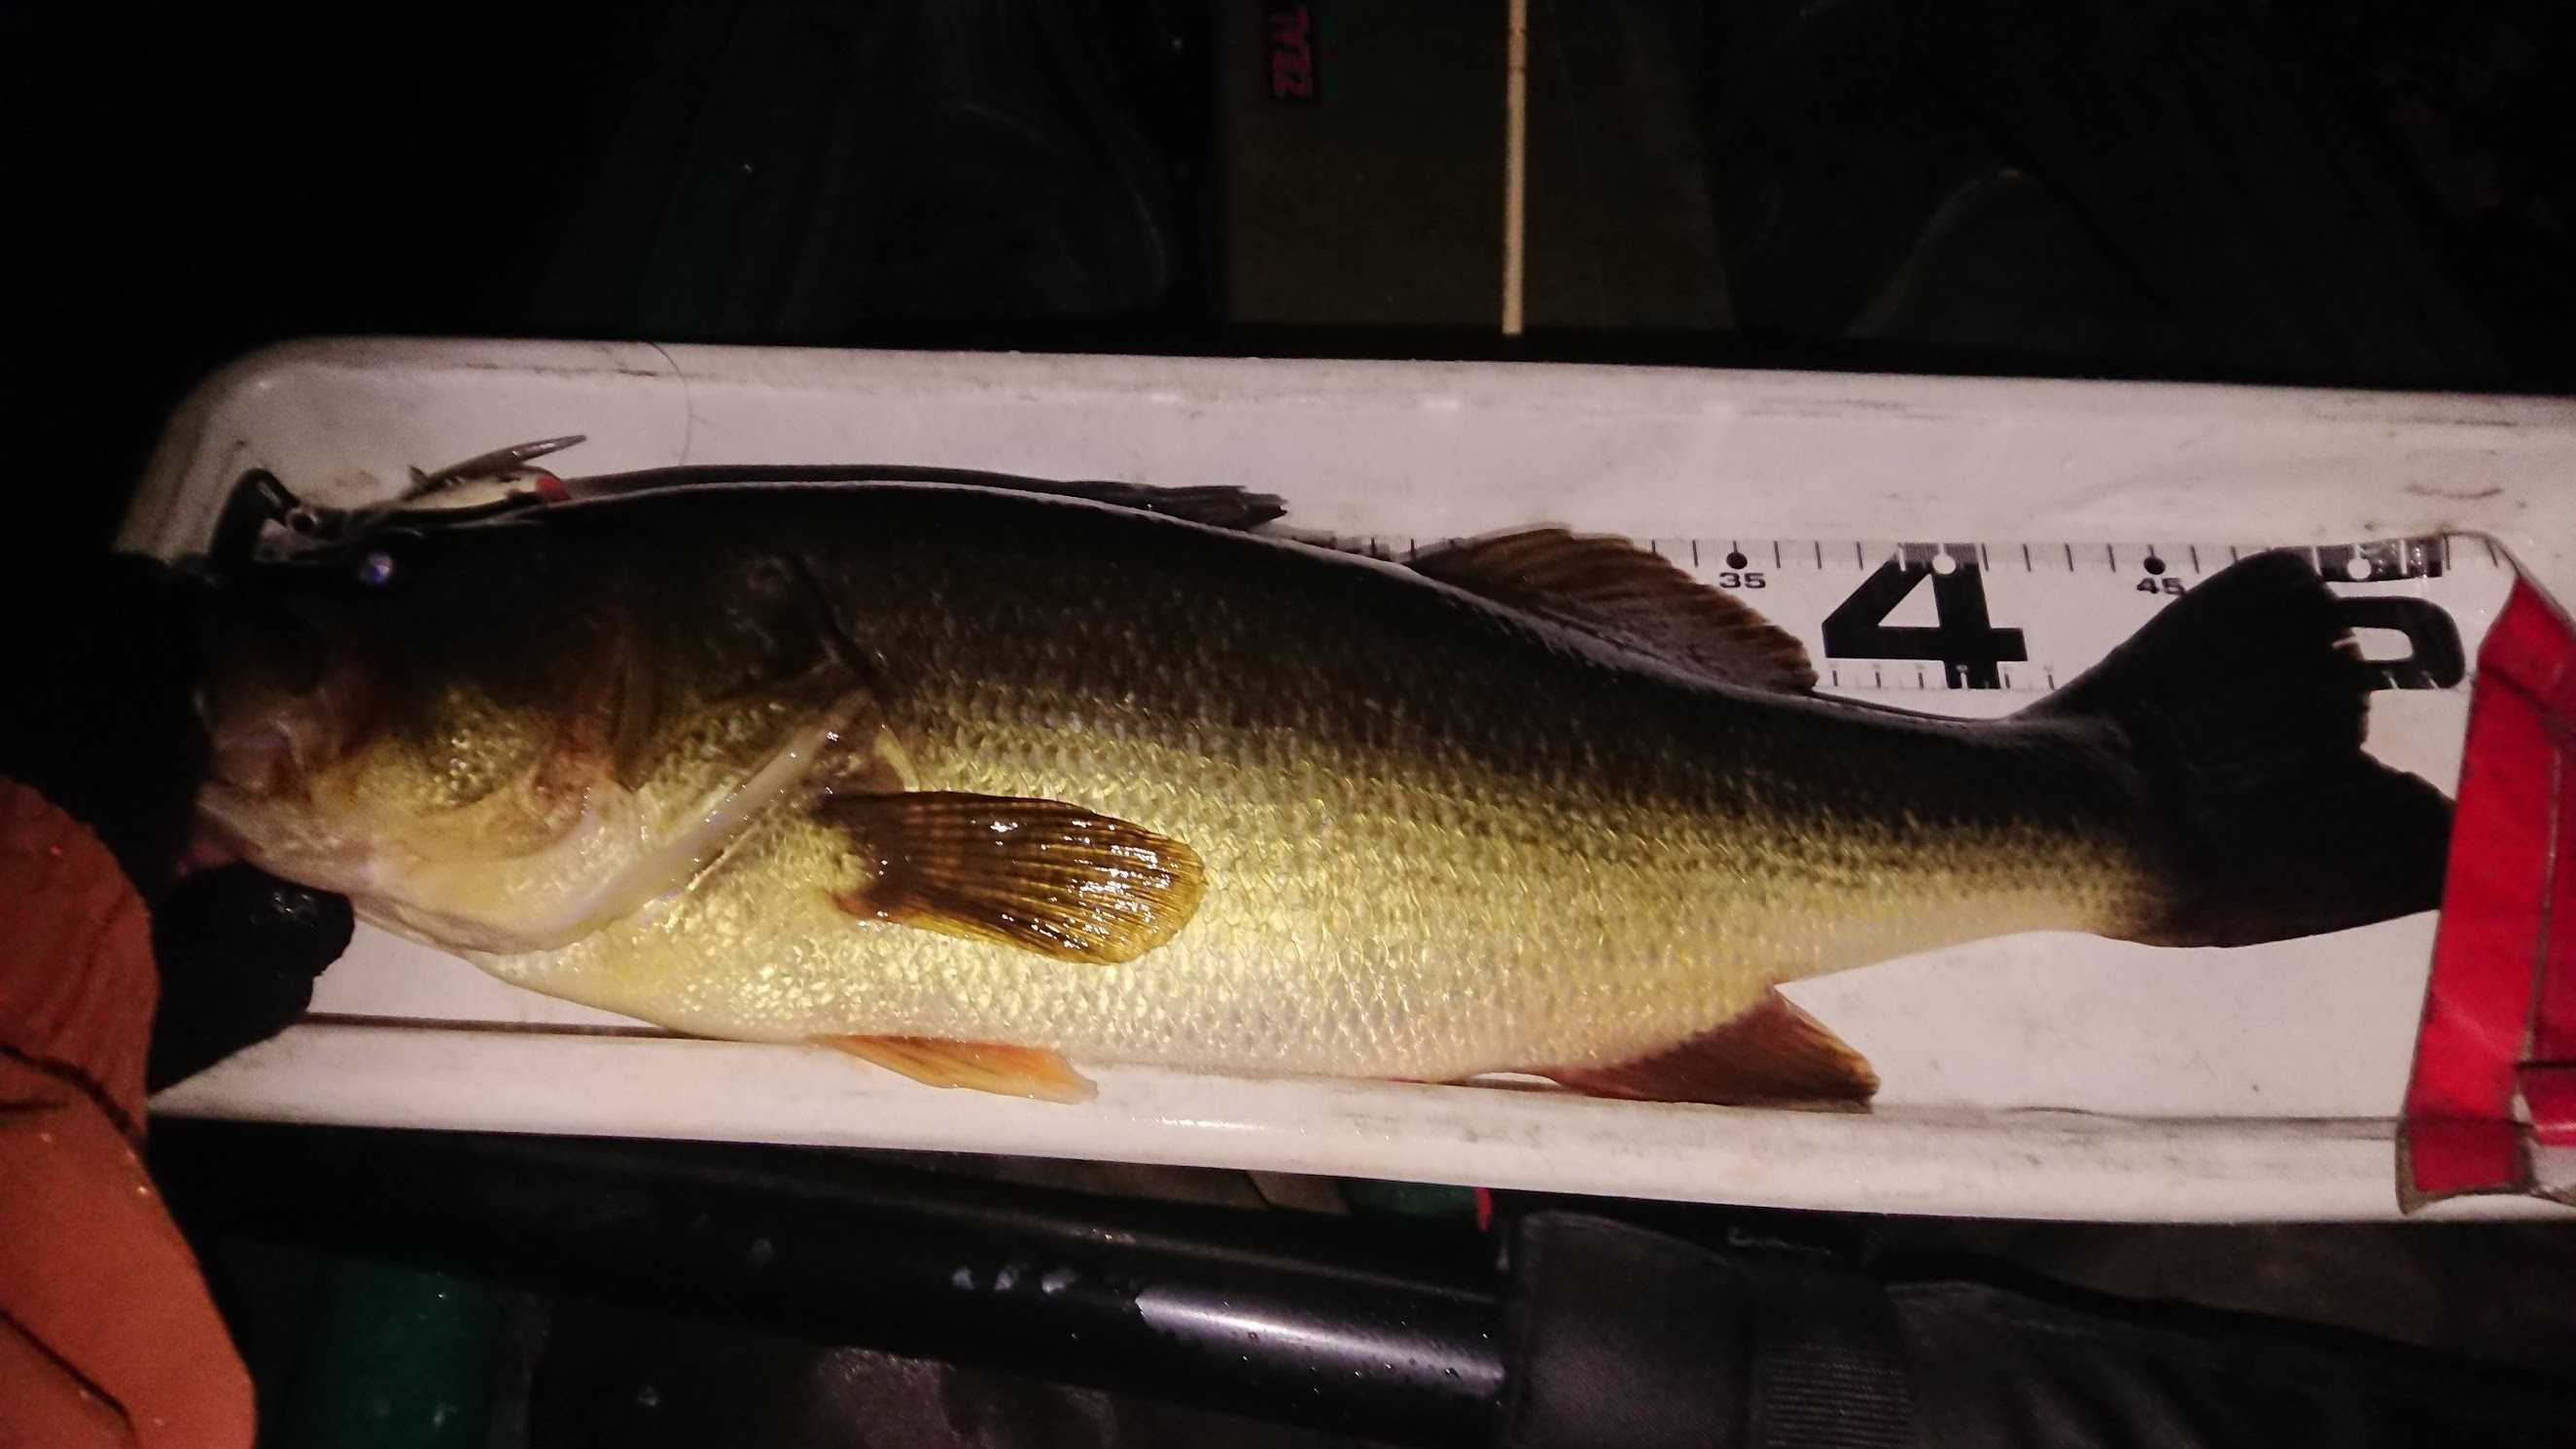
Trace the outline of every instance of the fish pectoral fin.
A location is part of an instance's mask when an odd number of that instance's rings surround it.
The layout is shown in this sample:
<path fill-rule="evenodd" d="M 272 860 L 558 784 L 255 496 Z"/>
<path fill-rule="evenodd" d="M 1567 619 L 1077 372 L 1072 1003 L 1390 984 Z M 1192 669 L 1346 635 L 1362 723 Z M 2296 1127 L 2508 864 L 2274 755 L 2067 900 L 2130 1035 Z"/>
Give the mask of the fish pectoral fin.
<path fill-rule="evenodd" d="M 1546 617 L 1689 673 L 1745 687 L 1804 694 L 1812 689 L 1818 677 L 1801 643 L 1734 596 L 1697 581 L 1669 559 L 1622 538 L 1577 535 L 1561 528 L 1539 528 L 1454 543 L 1417 555 L 1410 565 L 1415 571 L 1502 605 Z"/>
<path fill-rule="evenodd" d="M 1096 1096 L 1096 1085 L 1070 1067 L 1061 1054 L 1047 1049 L 916 1037 L 826 1036 L 814 1038 L 816 1043 L 846 1053 L 929 1086 L 966 1089 L 1060 1103 L 1081 1103 Z"/>
<path fill-rule="evenodd" d="M 1537 1072 L 1571 1089 L 1593 1095 L 1631 1099 L 1732 1105 L 1793 1104 L 1863 1107 L 1878 1090 L 1879 1080 L 1866 1058 L 1774 989 L 1753 1007 L 1715 1027 L 1631 1060 L 1600 1067 L 1542 1068 Z"/>
<path fill-rule="evenodd" d="M 1203 862 L 1189 846 L 1138 825 L 1058 801 L 949 792 L 833 796 L 814 807 L 818 816 L 849 831 L 862 857 L 876 866 L 874 877 L 835 901 L 855 916 L 1007 944 L 1065 961 L 1112 964 L 1130 961 L 1169 940 L 1192 916 L 1203 892 Z"/>

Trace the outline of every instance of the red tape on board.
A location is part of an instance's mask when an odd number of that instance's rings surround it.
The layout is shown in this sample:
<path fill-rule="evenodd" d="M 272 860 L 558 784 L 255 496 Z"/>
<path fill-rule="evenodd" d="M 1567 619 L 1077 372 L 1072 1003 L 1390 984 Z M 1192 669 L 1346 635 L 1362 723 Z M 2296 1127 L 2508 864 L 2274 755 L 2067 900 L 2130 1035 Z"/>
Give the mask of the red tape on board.
<path fill-rule="evenodd" d="M 2552 884 L 2532 1000 L 2532 1039 L 2516 1077 L 2536 1140 L 2548 1146 L 2576 1145 L 2576 737 L 2571 737 L 2570 713 L 2563 708 L 2549 720 L 2559 766 Z M 2565 692 L 2576 695 L 2576 681 Z"/>
<path fill-rule="evenodd" d="M 2519 583 L 2481 646 L 2433 961 L 2400 1131 L 2401 1197 L 2411 1205 L 2459 1194 L 2527 1190 L 2531 1177 L 2515 1098 L 2530 1110 L 2534 1134 L 2548 1142 L 2576 1141 L 2576 787 L 2576 630 L 2527 583 Z"/>

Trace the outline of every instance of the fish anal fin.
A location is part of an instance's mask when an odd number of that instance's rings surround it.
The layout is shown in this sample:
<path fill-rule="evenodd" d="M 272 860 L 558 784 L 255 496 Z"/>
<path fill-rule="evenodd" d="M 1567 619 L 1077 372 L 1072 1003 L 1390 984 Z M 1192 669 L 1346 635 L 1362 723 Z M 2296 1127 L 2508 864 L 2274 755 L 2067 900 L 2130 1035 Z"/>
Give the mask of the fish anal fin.
<path fill-rule="evenodd" d="M 877 1036 L 827 1036 L 814 1038 L 816 1043 L 849 1054 L 928 1086 L 965 1089 L 1051 1102 L 1080 1103 L 1094 1098 L 1097 1086 L 1072 1068 L 1060 1054 L 1048 1049 L 919 1037 Z"/>
<path fill-rule="evenodd" d="M 1576 1091 L 1605 1097 L 1727 1105 L 1794 1104 L 1861 1107 L 1878 1091 L 1879 1078 L 1863 1056 L 1774 989 L 1755 1006 L 1713 1028 L 1628 1061 L 1602 1066 L 1538 1069 L 1538 1073 Z"/>
<path fill-rule="evenodd" d="M 1562 528 L 1540 528 L 1454 543 L 1417 555 L 1411 565 L 1417 572 L 1506 606 L 1549 618 L 1687 672 L 1750 688 L 1804 694 L 1818 678 L 1802 644 L 1735 596 L 1697 581 L 1670 560 L 1621 538 L 1575 534 Z"/>
<path fill-rule="evenodd" d="M 856 889 L 834 898 L 851 915 L 1001 943 L 1071 962 L 1114 964 L 1132 960 L 1168 941 L 1194 914 L 1203 888 L 1203 863 L 1190 847 L 1144 827 L 1059 801 L 950 792 L 836 795 L 815 805 L 818 816 L 847 830 L 874 874 Z"/>

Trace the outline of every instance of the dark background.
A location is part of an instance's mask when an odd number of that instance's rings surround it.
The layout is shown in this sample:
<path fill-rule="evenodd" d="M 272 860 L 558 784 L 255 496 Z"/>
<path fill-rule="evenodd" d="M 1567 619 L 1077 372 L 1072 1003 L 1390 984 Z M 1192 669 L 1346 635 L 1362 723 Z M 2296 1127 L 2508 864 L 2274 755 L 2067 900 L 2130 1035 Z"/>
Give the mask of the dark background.
<path fill-rule="evenodd" d="M 7 214 L 17 253 L 5 387 L 18 469 L 83 532 L 104 530 L 169 406 L 205 371 L 265 341 L 330 333 L 535 334 L 786 343 L 1523 357 L 2191 377 L 2483 389 L 2564 389 L 2576 312 L 2576 92 L 2563 84 L 2576 18 L 2548 0 L 2500 0 L 2451 12 L 2389 0 L 1730 0 L 1533 1 L 1529 336 L 1499 337 L 1501 0 L 1311 3 L 1317 98 L 1273 98 L 1263 0 L 811 0 L 515 9 L 356 7 L 294 19 L 241 7 L 9 6 L 0 22 Z"/>
<path fill-rule="evenodd" d="M 1273 95 L 1270 4 L 1171 0 L 882 0 L 878 3 L 636 4 L 611 9 L 362 7 L 293 18 L 238 7 L 14 6 L 0 13 L 0 207 L 16 249 L 0 395 L 9 429 L 3 560 L 104 538 L 169 408 L 204 372 L 261 343 L 320 333 L 559 335 L 795 344 L 1479 357 L 2189 378 L 2508 391 L 2576 386 L 2576 98 L 2570 9 L 2540 0 L 2445 8 L 2383 0 L 1731 0 L 1532 0 L 1528 335 L 1499 336 L 1502 4 L 1449 0 L 1312 3 L 1314 97 Z M 282 1442 L 315 1442 L 388 1361 L 415 1387 L 443 1352 L 479 1391 L 472 1435 L 407 1400 L 377 1416 L 384 1442 L 843 1444 L 1269 1442 L 1244 1425 L 1100 1394 L 402 1269 L 211 1230 L 202 1241 Z M 1815 1229 L 1923 1251 L 1975 1252 L 2118 1292 L 2256 1309 L 2544 1367 L 2570 1342 L 2576 1254 L 2564 1229 L 2127 1229 L 1853 1221 Z M 1253 1184 L 1239 1175 L 945 1163 L 941 1171 L 1053 1173 L 1089 1190 L 1465 1225 L 1465 1199 L 1361 1184 Z"/>

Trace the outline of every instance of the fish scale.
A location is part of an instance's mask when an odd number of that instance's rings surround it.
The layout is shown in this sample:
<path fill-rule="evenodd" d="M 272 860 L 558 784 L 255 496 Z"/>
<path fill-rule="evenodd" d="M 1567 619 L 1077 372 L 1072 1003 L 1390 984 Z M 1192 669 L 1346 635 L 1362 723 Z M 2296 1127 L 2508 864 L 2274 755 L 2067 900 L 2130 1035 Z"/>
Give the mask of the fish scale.
<path fill-rule="evenodd" d="M 938 537 L 895 540 L 887 567 L 849 570 L 834 593 L 842 627 L 886 660 L 894 719 L 929 789 L 1068 799 L 1190 843 L 1206 858 L 1209 892 L 1187 929 L 1144 960 L 1103 969 L 917 931 L 851 923 L 809 881 L 849 875 L 745 855 L 672 906 L 663 971 L 636 967 L 640 947 L 613 931 L 554 956 L 486 963 L 509 978 L 710 1034 L 787 1039 L 842 1032 L 1042 1043 L 1083 1059 L 1427 1077 L 1620 1058 L 1726 1019 L 1778 981 L 1943 933 L 1937 908 L 1898 922 L 1838 901 L 1861 885 L 1885 886 L 1916 851 L 1889 832 L 1792 831 L 1723 808 L 1758 771 L 1731 770 L 1601 714 L 1607 667 L 1579 644 L 1466 604 L 1451 607 L 1523 656 L 1498 669 L 1453 646 L 1457 667 L 1383 677 L 1386 638 L 1351 651 L 1283 653 L 1282 636 L 1369 627 L 1325 598 L 1267 597 L 1188 615 L 1206 579 L 1176 574 L 1144 588 L 1131 564 L 1090 632 L 1036 606 L 977 607 L 984 578 L 1013 577 L 1033 601 L 1066 597 L 1097 565 L 1056 551 L 997 547 L 988 531 L 943 528 Z M 781 954 L 830 979 L 690 992 L 691 1013 L 674 1021 L 658 985 L 703 960 Z M 2000 918 L 2077 925 L 2103 901 L 2069 904 L 2025 862 L 1969 885 L 2033 898 Z M 2097 843 L 2071 834 L 2040 858 L 2134 876 Z M 833 841 L 785 819 L 768 826 L 827 861 Z M 1125 707 L 1111 729 L 1094 680 L 1153 703 Z M 1960 884 L 1915 860 L 1913 876 L 1946 893 Z M 1256 667 L 1280 672 L 1255 684 L 1256 719 L 1239 693 Z M 1976 748 L 1935 731 L 1925 742 Z"/>
<path fill-rule="evenodd" d="M 628 622 L 630 655 L 685 674 L 655 692 L 771 718 L 788 692 L 761 674 L 841 654 L 871 705 L 837 748 L 864 752 L 880 726 L 921 791 L 1061 802 L 1186 846 L 1202 870 L 1196 906 L 1168 939 L 1116 964 L 1064 959 L 959 929 L 975 922 L 871 915 L 906 845 L 863 842 L 795 790 L 771 801 L 719 858 L 633 914 L 553 949 L 472 953 L 503 979 L 691 1033 L 756 1041 L 861 1036 L 1009 1043 L 1101 1062 L 1429 1079 L 1507 1070 L 1609 1067 L 1680 1043 L 1749 1011 L 1775 983 L 1983 936 L 2046 928 L 2171 937 L 2177 899 L 2213 888 L 2183 831 L 2150 799 L 2174 766 L 2133 758 L 2136 731 L 2165 728 L 2113 690 L 2091 708 L 1970 724 L 1861 709 L 1671 663 L 1638 640 L 1482 598 L 1397 565 L 1093 505 L 967 489 L 884 487 L 813 501 L 679 501 L 496 537 L 413 569 L 419 595 L 371 638 L 544 616 L 534 589 L 572 590 Z M 2359 715 L 2327 630 L 2282 643 L 2317 653 L 2257 687 L 2318 692 L 2300 708 Z M 1620 603 L 1744 627 L 1684 578 L 1628 569 Z M 2438 798 L 2369 774 L 2356 784 L 2428 819 L 2438 861 Z M 2408 877 L 2371 902 L 2324 902 L 2326 915 L 2411 909 L 2424 884 Z M 2305 565 L 2263 586 L 2304 607 L 2323 594 Z M 404 769 L 401 751 L 359 752 L 335 769 Z M 697 632 L 688 600 L 725 611 L 726 628 Z M 2197 727 L 2192 701 L 2158 698 L 2183 730 Z M 396 837 L 401 822 L 379 819 L 341 832 Z M 2265 629 L 2218 630 L 2264 647 Z"/>

